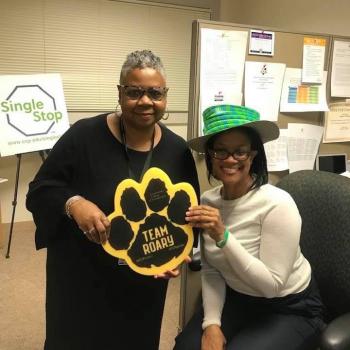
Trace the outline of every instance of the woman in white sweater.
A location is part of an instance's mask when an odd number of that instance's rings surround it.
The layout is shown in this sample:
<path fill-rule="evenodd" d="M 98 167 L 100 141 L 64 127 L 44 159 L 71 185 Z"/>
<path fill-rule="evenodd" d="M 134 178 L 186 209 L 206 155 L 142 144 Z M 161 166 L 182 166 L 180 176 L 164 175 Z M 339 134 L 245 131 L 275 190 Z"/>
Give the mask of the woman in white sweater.
<path fill-rule="evenodd" d="M 189 209 L 187 219 L 193 226 L 203 229 L 201 244 L 203 310 L 192 319 L 176 340 L 175 350 L 313 350 L 323 325 L 323 307 L 315 282 L 312 277 L 310 264 L 301 253 L 299 244 L 301 220 L 296 204 L 288 193 L 267 183 L 268 177 L 265 153 L 263 143 L 278 138 L 279 130 L 275 123 L 259 120 L 259 113 L 246 107 L 223 105 L 208 108 L 204 112 L 204 136 L 189 141 L 190 147 L 199 152 L 205 152 L 209 181 L 212 176 L 223 184 L 202 194 L 201 205 Z"/>

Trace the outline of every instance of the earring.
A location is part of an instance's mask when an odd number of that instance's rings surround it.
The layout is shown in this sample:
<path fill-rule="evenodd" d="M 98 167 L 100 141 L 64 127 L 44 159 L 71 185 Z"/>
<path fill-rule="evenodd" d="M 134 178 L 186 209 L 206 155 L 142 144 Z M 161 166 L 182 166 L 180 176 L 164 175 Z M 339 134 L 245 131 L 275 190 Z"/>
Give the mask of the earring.
<path fill-rule="evenodd" d="M 169 111 L 166 111 L 165 116 L 165 118 L 163 113 L 163 116 L 160 118 L 163 120 L 168 120 L 169 116 Z"/>

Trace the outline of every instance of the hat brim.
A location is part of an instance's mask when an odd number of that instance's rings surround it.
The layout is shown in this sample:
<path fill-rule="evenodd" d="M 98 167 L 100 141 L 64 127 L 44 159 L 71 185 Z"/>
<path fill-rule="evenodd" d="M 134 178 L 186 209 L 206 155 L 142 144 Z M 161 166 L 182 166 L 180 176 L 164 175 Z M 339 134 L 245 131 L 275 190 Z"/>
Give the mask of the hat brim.
<path fill-rule="evenodd" d="M 240 127 L 247 127 L 255 129 L 258 133 L 263 143 L 269 142 L 278 138 L 280 133 L 278 126 L 273 122 L 265 120 L 260 120 L 248 123 L 238 126 L 233 126 L 224 130 L 219 131 L 208 135 L 202 136 L 189 140 L 188 143 L 189 147 L 196 151 L 200 153 L 205 153 L 205 146 L 209 139 L 215 135 L 226 132 L 235 128 Z"/>

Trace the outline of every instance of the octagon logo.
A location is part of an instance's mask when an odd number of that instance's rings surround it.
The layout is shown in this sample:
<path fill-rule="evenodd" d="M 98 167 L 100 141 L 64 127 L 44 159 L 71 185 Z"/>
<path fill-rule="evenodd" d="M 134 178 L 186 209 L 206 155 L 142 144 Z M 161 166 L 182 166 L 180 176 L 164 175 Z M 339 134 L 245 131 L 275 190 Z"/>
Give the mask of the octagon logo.
<path fill-rule="evenodd" d="M 62 112 L 57 110 L 55 98 L 39 85 L 18 85 L 13 90 L 5 100 L 1 102 L 1 112 L 6 113 L 7 122 L 10 126 L 25 136 L 45 135 L 49 133 L 53 126 L 61 120 L 63 115 Z"/>

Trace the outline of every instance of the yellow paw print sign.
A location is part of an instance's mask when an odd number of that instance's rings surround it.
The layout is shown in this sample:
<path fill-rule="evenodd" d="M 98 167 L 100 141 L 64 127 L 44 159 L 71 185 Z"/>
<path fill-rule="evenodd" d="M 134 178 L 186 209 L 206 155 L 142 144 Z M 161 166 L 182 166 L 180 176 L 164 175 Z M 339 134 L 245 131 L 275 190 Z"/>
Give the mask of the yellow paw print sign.
<path fill-rule="evenodd" d="M 103 247 L 108 253 L 120 259 L 124 259 L 131 269 L 143 275 L 156 275 L 175 268 L 190 254 L 193 244 L 193 229 L 185 220 L 185 213 L 189 207 L 197 204 L 196 194 L 192 186 L 185 182 L 173 184 L 167 174 L 158 168 L 151 168 L 144 174 L 141 184 L 132 179 L 127 179 L 121 182 L 116 189 L 114 201 L 115 211 L 108 216 L 111 223 L 110 237 Z"/>

